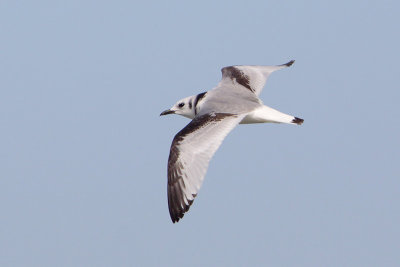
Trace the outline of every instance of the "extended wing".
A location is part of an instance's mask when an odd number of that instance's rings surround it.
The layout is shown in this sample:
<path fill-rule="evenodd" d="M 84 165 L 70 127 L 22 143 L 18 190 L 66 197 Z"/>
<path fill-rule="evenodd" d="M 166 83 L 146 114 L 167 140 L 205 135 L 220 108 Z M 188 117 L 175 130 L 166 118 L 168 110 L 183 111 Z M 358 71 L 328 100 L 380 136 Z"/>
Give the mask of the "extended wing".
<path fill-rule="evenodd" d="M 269 75 L 273 72 L 277 70 L 291 66 L 295 62 L 293 60 L 285 64 L 274 66 L 247 66 L 243 65 L 239 66 L 231 66 L 222 68 L 222 79 L 218 85 L 220 87 L 224 87 L 235 86 L 243 88 L 254 92 L 258 97 L 261 92 L 267 80 Z"/>
<path fill-rule="evenodd" d="M 226 136 L 242 119 L 245 115 L 238 115 L 226 113 L 209 113 L 196 117 L 174 137 L 171 147 L 168 162 L 168 202 L 170 215 L 173 222 L 178 222 L 188 210 L 199 190 L 201 186 L 211 158 L 219 147 Z"/>

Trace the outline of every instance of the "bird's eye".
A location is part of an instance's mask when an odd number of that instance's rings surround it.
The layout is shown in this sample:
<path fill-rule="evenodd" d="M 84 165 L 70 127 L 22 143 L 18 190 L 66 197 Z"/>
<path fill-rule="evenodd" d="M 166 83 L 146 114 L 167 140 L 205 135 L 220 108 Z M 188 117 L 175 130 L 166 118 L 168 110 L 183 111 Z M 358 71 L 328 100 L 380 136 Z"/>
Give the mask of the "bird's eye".
<path fill-rule="evenodd" d="M 183 103 L 181 103 L 177 106 L 179 106 L 179 108 L 181 108 L 186 104 Z"/>

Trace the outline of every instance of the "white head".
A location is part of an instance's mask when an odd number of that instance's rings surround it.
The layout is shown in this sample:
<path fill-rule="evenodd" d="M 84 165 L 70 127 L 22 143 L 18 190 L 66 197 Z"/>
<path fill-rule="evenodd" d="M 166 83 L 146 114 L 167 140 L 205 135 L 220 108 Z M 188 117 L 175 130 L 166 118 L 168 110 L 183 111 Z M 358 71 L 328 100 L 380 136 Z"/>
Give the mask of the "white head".
<path fill-rule="evenodd" d="M 164 115 L 173 114 L 177 114 L 192 119 L 195 117 L 195 103 L 196 95 L 194 96 L 187 97 L 178 101 L 174 106 L 167 110 L 163 111 L 160 115 L 160 116 Z"/>

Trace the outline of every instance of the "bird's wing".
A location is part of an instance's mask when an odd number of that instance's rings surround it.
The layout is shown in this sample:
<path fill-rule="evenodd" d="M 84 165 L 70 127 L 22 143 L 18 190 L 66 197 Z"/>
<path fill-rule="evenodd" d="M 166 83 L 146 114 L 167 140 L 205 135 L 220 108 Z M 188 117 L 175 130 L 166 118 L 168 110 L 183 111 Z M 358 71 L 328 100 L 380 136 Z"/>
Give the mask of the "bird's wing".
<path fill-rule="evenodd" d="M 218 85 L 218 87 L 236 87 L 242 89 L 249 90 L 259 96 L 267 80 L 269 75 L 273 72 L 277 70 L 291 66 L 295 62 L 293 60 L 285 64 L 274 66 L 248 66 L 244 65 L 238 66 L 231 66 L 225 67 L 221 69 L 222 75 L 222 79 Z"/>
<path fill-rule="evenodd" d="M 226 113 L 208 113 L 196 117 L 174 137 L 171 147 L 168 162 L 168 202 L 170 215 L 173 222 L 178 222 L 188 210 L 199 190 L 201 186 L 211 158 L 219 147 L 226 136 L 242 119 L 246 115 L 241 115 Z"/>

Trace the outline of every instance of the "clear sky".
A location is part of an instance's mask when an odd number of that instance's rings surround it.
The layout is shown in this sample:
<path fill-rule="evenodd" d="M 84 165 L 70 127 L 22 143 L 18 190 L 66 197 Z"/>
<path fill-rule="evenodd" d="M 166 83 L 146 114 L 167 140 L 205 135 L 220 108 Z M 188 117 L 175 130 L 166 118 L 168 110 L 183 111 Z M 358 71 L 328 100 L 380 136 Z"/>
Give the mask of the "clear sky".
<path fill-rule="evenodd" d="M 400 36 L 399 1 L 157 1 L 0 1 L 0 266 L 398 266 L 400 261 L 400 175 L 399 86 Z M 296 60 L 294 65 L 271 75 L 261 97 L 264 103 L 279 110 L 306 119 L 302 126 L 268 124 L 239 126 L 227 137 L 211 163 L 202 188 L 190 210 L 178 224 L 172 224 L 168 213 L 166 191 L 167 160 L 172 137 L 190 121 L 178 116 L 159 117 L 160 112 L 170 107 L 179 99 L 211 89 L 221 78 L 220 68 L 229 65 L 272 65 L 285 63 L 292 59 Z"/>

